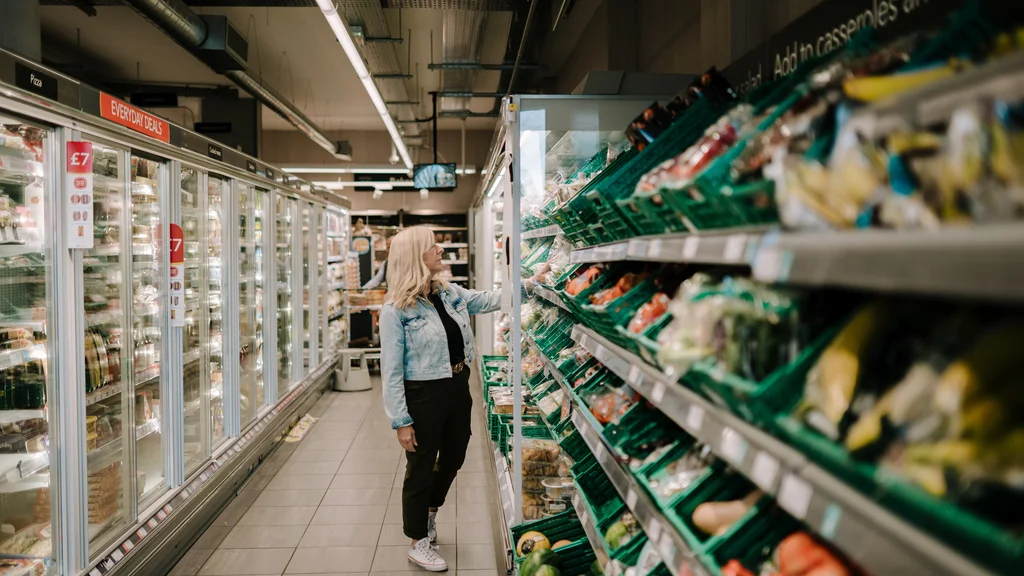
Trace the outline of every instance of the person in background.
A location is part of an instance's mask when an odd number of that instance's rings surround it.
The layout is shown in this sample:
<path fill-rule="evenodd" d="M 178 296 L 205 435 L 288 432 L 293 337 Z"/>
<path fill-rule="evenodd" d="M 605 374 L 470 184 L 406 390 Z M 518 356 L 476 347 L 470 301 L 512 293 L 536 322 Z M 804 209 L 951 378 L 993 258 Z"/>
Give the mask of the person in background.
<path fill-rule="evenodd" d="M 436 547 L 436 517 L 465 459 L 471 434 L 472 399 L 469 387 L 470 365 L 474 357 L 474 337 L 470 327 L 470 315 L 493 312 L 500 308 L 501 289 L 488 292 L 465 289 L 456 284 L 435 280 L 435 275 L 444 269 L 443 252 L 430 229 L 418 226 L 406 229 L 395 236 L 389 255 L 387 275 L 388 291 L 380 314 L 381 366 L 384 407 L 407 458 L 402 494 L 403 531 L 410 538 L 409 561 L 426 570 L 436 572 L 446 571 L 448 566 Z"/>
<path fill-rule="evenodd" d="M 379 287 L 385 280 L 388 261 L 388 256 L 390 252 L 393 236 L 391 236 L 386 239 L 386 246 L 388 254 L 387 254 L 378 271 L 367 283 L 362 286 L 362 290 L 370 290 Z"/>

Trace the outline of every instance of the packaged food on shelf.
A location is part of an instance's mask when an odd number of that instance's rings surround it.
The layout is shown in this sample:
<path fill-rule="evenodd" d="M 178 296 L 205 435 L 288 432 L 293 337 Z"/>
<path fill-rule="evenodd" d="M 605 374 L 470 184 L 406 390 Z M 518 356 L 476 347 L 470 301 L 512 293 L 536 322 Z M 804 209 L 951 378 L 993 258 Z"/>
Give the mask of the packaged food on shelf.
<path fill-rule="evenodd" d="M 626 545 L 638 534 L 642 532 L 639 524 L 631 512 L 627 510 L 618 519 L 618 520 L 609 526 L 604 535 L 605 540 L 608 544 L 609 548 L 614 551 Z"/>
<path fill-rule="evenodd" d="M 52 537 L 49 523 L 41 523 L 27 526 L 19 530 L 10 537 L 0 542 L 0 554 L 23 558 L 52 558 Z"/>
<path fill-rule="evenodd" d="M 662 502 L 671 502 L 678 495 L 690 488 L 693 483 L 708 473 L 712 466 L 717 460 L 707 445 L 701 444 L 695 444 L 690 449 L 686 450 L 648 476 L 648 489 Z"/>
<path fill-rule="evenodd" d="M 671 300 L 668 295 L 662 292 L 657 292 L 649 301 L 640 307 L 628 325 L 628 331 L 635 333 L 641 333 L 643 331 L 666 313 Z"/>
<path fill-rule="evenodd" d="M 748 513 L 764 495 L 761 491 L 754 491 L 742 499 L 718 502 L 703 502 L 696 507 L 692 516 L 692 523 L 706 534 L 719 536 L 723 534 L 735 523 Z"/>
<path fill-rule="evenodd" d="M 587 268 L 578 275 L 569 280 L 565 286 L 565 292 L 571 296 L 576 296 L 591 285 L 604 271 L 603 266 L 595 265 Z"/>
<path fill-rule="evenodd" d="M 608 424 L 615 422 L 631 408 L 639 402 L 640 395 L 624 386 L 618 388 L 607 385 L 601 385 L 598 389 L 585 396 L 584 400 L 599 423 Z"/>

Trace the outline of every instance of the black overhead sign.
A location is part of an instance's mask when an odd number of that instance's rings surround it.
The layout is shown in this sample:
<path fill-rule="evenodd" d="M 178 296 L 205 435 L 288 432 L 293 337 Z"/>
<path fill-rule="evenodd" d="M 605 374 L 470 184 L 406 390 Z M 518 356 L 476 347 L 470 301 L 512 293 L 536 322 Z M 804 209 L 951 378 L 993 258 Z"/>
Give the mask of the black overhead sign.
<path fill-rule="evenodd" d="M 208 156 L 213 159 L 220 161 L 224 161 L 224 156 L 223 151 L 221 147 L 213 144 L 208 144 Z"/>
<path fill-rule="evenodd" d="M 915 31 L 942 28 L 952 13 L 970 3 L 963 0 L 824 0 L 813 8 L 723 70 L 723 74 L 738 91 L 742 93 L 789 74 L 802 63 L 814 57 L 827 54 L 840 49 L 861 29 L 870 28 L 874 30 L 872 40 L 886 42 Z M 1024 14 L 1024 3 L 1001 0 L 977 0 L 994 22 L 1020 22 Z"/>
<path fill-rule="evenodd" d="M 354 182 L 374 182 L 397 183 L 404 183 L 411 182 L 411 179 L 408 174 L 378 173 L 355 173 L 353 177 Z"/>
<path fill-rule="evenodd" d="M 245 159 L 246 166 L 246 170 L 253 174 L 258 174 L 256 163 L 251 160 Z"/>
<path fill-rule="evenodd" d="M 56 78 L 16 61 L 14 64 L 15 70 L 15 85 L 20 88 L 46 98 L 53 100 L 58 100 L 58 82 Z"/>

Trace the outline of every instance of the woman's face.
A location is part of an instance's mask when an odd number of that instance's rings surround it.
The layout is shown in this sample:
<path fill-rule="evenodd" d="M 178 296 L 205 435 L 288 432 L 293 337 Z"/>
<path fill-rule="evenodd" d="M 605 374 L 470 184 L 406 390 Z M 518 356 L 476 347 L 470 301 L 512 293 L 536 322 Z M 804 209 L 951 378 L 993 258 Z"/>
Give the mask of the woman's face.
<path fill-rule="evenodd" d="M 423 255 L 424 262 L 430 272 L 435 273 L 441 272 L 445 268 L 442 259 L 444 249 L 435 243 Z"/>

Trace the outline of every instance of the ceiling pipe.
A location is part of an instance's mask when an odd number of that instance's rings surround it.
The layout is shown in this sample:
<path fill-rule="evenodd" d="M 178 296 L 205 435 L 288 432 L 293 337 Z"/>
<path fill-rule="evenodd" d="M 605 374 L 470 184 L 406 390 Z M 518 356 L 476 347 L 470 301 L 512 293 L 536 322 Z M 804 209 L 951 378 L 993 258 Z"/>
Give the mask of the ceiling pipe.
<path fill-rule="evenodd" d="M 441 63 L 432 63 L 428 64 L 428 70 L 468 70 L 491 71 L 511 71 L 515 68 L 515 64 L 485 64 L 469 62 L 443 62 Z M 545 69 L 542 65 L 532 64 L 519 64 L 519 69 L 541 70 Z"/>
<path fill-rule="evenodd" d="M 125 0 L 131 7 L 181 45 L 190 51 L 198 50 L 207 41 L 208 29 L 203 18 L 180 0 Z M 257 100 L 291 123 L 313 141 L 336 157 L 345 159 L 348 155 L 340 154 L 338 144 L 330 139 L 322 130 L 292 104 L 271 89 L 241 70 L 223 72 L 227 77 Z"/>

